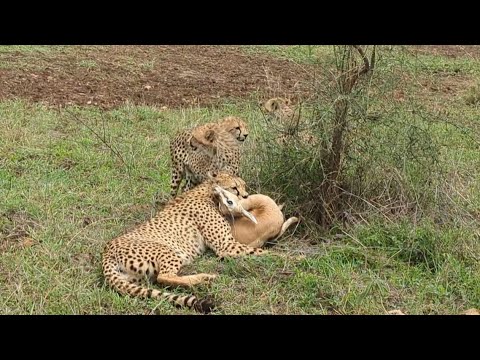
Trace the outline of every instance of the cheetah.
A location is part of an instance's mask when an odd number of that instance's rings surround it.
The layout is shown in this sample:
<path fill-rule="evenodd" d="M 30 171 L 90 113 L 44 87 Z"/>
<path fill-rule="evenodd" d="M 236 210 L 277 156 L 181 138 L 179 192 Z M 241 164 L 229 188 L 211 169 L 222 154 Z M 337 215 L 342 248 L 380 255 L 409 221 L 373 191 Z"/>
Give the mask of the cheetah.
<path fill-rule="evenodd" d="M 171 189 L 171 198 L 177 195 L 179 186 L 184 178 L 185 182 L 181 192 L 186 191 L 199 184 L 206 179 L 206 175 L 208 171 L 222 171 L 227 172 L 235 176 L 239 176 L 239 167 L 241 154 L 240 145 L 243 144 L 249 133 L 246 123 L 239 117 L 229 116 L 216 123 L 209 123 L 198 126 L 193 129 L 186 129 L 177 134 L 172 140 L 170 144 L 171 162 L 172 166 Z"/>
<path fill-rule="evenodd" d="M 282 126 L 283 130 L 288 134 L 294 134 L 297 130 L 300 118 L 299 109 L 293 109 L 291 106 L 291 102 L 289 99 L 276 97 L 268 100 L 264 103 L 264 108 L 269 116 Z"/>
<path fill-rule="evenodd" d="M 291 139 L 295 138 L 303 142 L 311 145 L 315 145 L 315 137 L 302 128 L 300 112 L 302 107 L 298 106 L 294 107 L 289 99 L 278 97 L 276 98 L 272 98 L 266 101 L 263 105 L 263 110 L 267 113 L 268 119 L 274 121 L 273 127 L 274 126 L 280 134 L 276 140 L 279 145 L 284 145 L 289 144 Z"/>
<path fill-rule="evenodd" d="M 232 228 L 232 234 L 237 241 L 243 244 L 256 248 L 261 247 L 269 240 L 275 240 L 282 236 L 285 231 L 293 224 L 300 220 L 296 217 L 290 217 L 286 222 L 282 211 L 283 205 L 277 205 L 273 199 L 263 194 L 254 194 L 245 199 L 237 200 L 239 198 L 221 188 L 222 195 L 227 201 L 220 202 L 220 210 L 230 221 Z"/>
<path fill-rule="evenodd" d="M 213 280 L 217 276 L 203 273 L 194 275 L 179 276 L 178 272 L 185 265 L 190 263 L 208 248 L 212 249 L 219 258 L 265 254 L 265 250 L 253 248 L 235 241 L 231 233 L 231 226 L 219 210 L 221 198 L 219 189 L 224 189 L 238 198 L 249 196 L 245 189 L 245 183 L 242 179 L 223 172 L 213 173 L 205 182 L 171 200 L 157 215 L 130 231 L 110 241 L 105 247 L 102 260 L 102 266 L 105 279 L 110 286 L 120 293 L 143 298 L 162 298 L 177 306 L 192 308 L 203 313 L 209 313 L 215 305 L 211 299 L 199 299 L 192 295 L 181 296 L 146 287 L 143 283 L 144 280 L 153 280 L 162 285 L 190 287 Z"/>

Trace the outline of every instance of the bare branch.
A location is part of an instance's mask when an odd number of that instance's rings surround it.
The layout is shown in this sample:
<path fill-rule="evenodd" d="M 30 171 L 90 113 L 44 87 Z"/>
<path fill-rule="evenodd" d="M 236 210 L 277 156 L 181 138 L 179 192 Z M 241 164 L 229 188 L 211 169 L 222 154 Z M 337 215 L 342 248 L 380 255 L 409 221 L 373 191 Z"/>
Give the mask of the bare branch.
<path fill-rule="evenodd" d="M 66 112 L 76 121 L 85 127 L 107 147 L 122 163 L 128 170 L 128 166 L 124 159 L 122 155 L 113 145 L 109 144 L 107 140 L 106 139 L 105 132 L 105 128 L 103 128 L 103 131 L 104 135 L 102 136 L 98 133 L 95 130 L 82 120 L 74 113 L 69 110 L 65 109 Z"/>
<path fill-rule="evenodd" d="M 357 50 L 361 57 L 364 63 L 364 67 L 362 68 L 358 74 L 358 75 L 362 75 L 365 73 L 366 73 L 371 70 L 370 64 L 368 59 L 365 54 L 365 53 L 361 47 L 357 45 L 353 45 L 353 47 Z"/>
<path fill-rule="evenodd" d="M 375 66 L 376 54 L 376 45 L 373 45 L 373 48 L 370 61 L 370 70 L 373 70 Z"/>

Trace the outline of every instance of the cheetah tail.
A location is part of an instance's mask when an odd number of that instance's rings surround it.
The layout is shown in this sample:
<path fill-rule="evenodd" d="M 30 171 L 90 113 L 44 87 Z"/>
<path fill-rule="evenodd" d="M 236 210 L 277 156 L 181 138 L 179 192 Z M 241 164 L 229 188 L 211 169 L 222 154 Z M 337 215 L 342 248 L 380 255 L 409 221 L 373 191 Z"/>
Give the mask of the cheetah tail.
<path fill-rule="evenodd" d="M 197 297 L 192 295 L 181 296 L 173 293 L 163 292 L 130 282 L 125 275 L 116 270 L 115 265 L 111 263 L 104 265 L 104 274 L 110 286 L 120 293 L 136 297 L 144 298 L 165 299 L 177 307 L 185 307 L 192 308 L 198 312 L 206 314 L 211 312 L 215 306 L 213 301 L 207 298 L 203 299 L 197 299 Z"/>

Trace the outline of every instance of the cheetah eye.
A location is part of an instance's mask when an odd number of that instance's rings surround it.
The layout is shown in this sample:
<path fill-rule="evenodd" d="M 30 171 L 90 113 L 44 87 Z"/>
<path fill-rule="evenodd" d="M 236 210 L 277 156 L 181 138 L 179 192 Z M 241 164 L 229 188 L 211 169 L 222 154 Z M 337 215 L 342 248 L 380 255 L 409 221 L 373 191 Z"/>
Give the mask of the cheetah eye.
<path fill-rule="evenodd" d="M 227 200 L 227 204 L 229 205 L 233 205 L 233 201 L 229 200 Z"/>
<path fill-rule="evenodd" d="M 240 127 L 238 127 L 240 126 L 236 127 L 236 129 L 240 131 Z"/>

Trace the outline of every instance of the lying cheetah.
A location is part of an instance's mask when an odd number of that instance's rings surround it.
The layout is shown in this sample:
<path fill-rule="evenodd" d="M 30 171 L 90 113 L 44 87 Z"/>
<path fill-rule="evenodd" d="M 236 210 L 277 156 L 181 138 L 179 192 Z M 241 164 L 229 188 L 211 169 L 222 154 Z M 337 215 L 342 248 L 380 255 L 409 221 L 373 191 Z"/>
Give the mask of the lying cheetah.
<path fill-rule="evenodd" d="M 194 186 L 199 184 L 206 179 L 206 174 L 210 171 L 224 171 L 236 176 L 238 176 L 241 153 L 240 152 L 240 145 L 244 142 L 248 135 L 248 129 L 244 121 L 236 117 L 229 116 L 216 123 L 210 123 L 198 126 L 193 129 L 189 129 L 182 131 L 175 136 L 170 145 L 171 160 L 172 164 L 171 195 L 174 198 L 178 192 L 178 188 L 182 180 L 186 180 L 184 185 L 181 191 L 187 191 Z"/>
<path fill-rule="evenodd" d="M 288 99 L 278 97 L 267 100 L 264 105 L 264 109 L 270 117 L 276 124 L 280 125 L 283 131 L 287 134 L 293 134 L 297 131 L 299 123 L 300 117 L 299 109 L 293 108 L 291 106 L 291 101 Z"/>
<path fill-rule="evenodd" d="M 241 243 L 255 248 L 262 247 L 268 240 L 275 240 L 282 236 L 285 231 L 293 224 L 300 220 L 296 217 L 290 217 L 286 222 L 282 211 L 283 205 L 277 205 L 274 200 L 267 196 L 262 194 L 254 194 L 245 199 L 240 200 L 231 193 L 221 189 L 222 195 L 228 200 L 221 203 L 220 210 L 230 221 L 234 238 Z"/>
<path fill-rule="evenodd" d="M 145 298 L 164 298 L 178 306 L 185 306 L 204 313 L 209 313 L 214 305 L 212 301 L 207 299 L 200 300 L 192 295 L 181 296 L 148 288 L 141 283 L 146 279 L 155 280 L 161 284 L 169 286 L 184 286 L 189 287 L 212 280 L 216 275 L 202 274 L 182 276 L 177 275 L 182 266 L 190 263 L 204 252 L 207 247 L 212 249 L 219 257 L 234 257 L 248 254 L 259 255 L 266 252 L 261 249 L 256 249 L 239 243 L 232 237 L 230 224 L 218 210 L 222 198 L 217 189 L 223 189 L 237 196 L 247 197 L 244 180 L 222 172 L 210 177 L 202 184 L 172 200 L 156 216 L 132 230 L 110 241 L 105 247 L 102 263 L 104 276 L 111 287 L 123 294 Z"/>
<path fill-rule="evenodd" d="M 278 97 L 267 100 L 263 105 L 263 109 L 267 114 L 270 121 L 273 121 L 273 126 L 280 134 L 276 140 L 279 145 L 286 145 L 294 137 L 303 142 L 311 145 L 315 145 L 315 137 L 308 133 L 305 129 L 301 129 L 302 126 L 300 112 L 302 107 L 298 106 L 294 107 L 289 99 Z"/>

